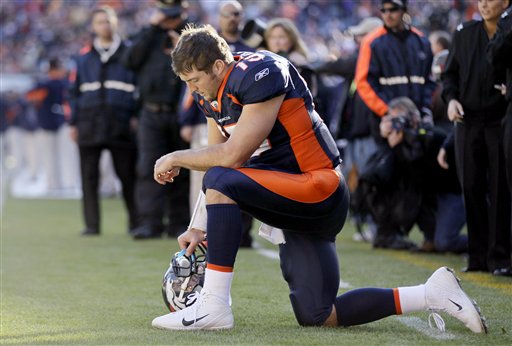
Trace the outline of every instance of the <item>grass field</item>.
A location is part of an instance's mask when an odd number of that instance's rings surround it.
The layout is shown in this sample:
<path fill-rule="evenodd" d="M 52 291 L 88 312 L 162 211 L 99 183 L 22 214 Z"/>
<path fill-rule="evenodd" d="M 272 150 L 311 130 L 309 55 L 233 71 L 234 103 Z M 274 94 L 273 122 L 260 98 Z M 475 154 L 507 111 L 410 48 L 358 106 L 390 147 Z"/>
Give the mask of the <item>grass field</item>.
<path fill-rule="evenodd" d="M 80 237 L 81 219 L 79 201 L 20 200 L 10 199 L 5 205 L 1 225 L 1 318 L 0 345 L 65 344 L 125 345 L 130 344 L 222 345 L 234 344 L 283 345 L 512 345 L 512 280 L 481 274 L 465 274 L 458 272 L 464 263 L 462 257 L 451 255 L 429 255 L 371 249 L 370 245 L 352 242 L 353 227 L 347 225 L 337 241 L 343 283 L 350 287 L 372 286 L 393 287 L 422 283 L 438 266 L 447 265 L 456 269 L 467 293 L 477 300 L 487 318 L 489 326 L 489 335 L 474 335 L 456 320 L 444 315 L 448 331 L 444 334 L 428 327 L 427 313 L 391 317 L 367 325 L 347 328 L 302 328 L 297 325 L 288 298 L 287 285 L 281 277 L 278 261 L 270 256 L 277 248 L 256 236 L 261 249 L 241 250 L 238 255 L 232 293 L 236 327 L 230 331 L 206 332 L 173 332 L 151 329 L 151 319 L 166 312 L 160 293 L 160 280 L 171 256 L 177 249 L 176 240 L 168 239 L 134 242 L 126 233 L 126 220 L 119 200 L 103 200 L 103 236 L 94 238 Z M 339 288 L 341 293 L 350 288 Z"/>

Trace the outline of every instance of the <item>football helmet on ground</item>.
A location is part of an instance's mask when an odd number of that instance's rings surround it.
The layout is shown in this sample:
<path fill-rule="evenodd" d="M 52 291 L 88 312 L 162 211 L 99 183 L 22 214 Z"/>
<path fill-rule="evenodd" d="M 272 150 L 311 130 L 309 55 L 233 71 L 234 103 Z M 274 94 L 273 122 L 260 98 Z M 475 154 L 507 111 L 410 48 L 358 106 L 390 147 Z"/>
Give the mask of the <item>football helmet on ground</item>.
<path fill-rule="evenodd" d="M 195 253 L 190 256 L 187 256 L 184 249 L 174 254 L 169 267 L 163 276 L 162 287 L 162 294 L 165 305 L 172 312 L 179 311 L 193 304 L 196 300 L 203 286 L 206 266 L 206 248 L 205 244 L 199 244 Z"/>

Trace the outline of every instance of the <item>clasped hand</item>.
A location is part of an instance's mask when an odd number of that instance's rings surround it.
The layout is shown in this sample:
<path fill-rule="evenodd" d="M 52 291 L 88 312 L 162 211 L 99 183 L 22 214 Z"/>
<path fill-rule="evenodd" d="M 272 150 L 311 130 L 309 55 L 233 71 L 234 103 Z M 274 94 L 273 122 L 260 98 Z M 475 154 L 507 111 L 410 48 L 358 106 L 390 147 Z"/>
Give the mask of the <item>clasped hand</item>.
<path fill-rule="evenodd" d="M 154 169 L 154 179 L 160 184 L 164 185 L 167 183 L 171 183 L 175 180 L 173 179 L 178 176 L 180 172 L 180 167 L 174 166 L 172 158 L 172 153 L 163 156 L 158 159 L 155 164 Z"/>

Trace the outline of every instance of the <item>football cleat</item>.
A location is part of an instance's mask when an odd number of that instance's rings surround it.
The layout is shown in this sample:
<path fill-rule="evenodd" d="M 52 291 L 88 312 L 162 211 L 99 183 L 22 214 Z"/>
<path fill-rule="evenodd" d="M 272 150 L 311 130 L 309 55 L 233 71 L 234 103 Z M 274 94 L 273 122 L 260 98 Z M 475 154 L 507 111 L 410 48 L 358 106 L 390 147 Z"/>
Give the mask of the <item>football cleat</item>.
<path fill-rule="evenodd" d="M 196 300 L 204 284 L 204 280 L 206 264 L 206 248 L 202 245 L 198 245 L 201 254 L 197 255 L 195 253 L 190 256 L 187 256 L 184 249 L 178 252 L 172 257 L 170 265 L 163 277 L 162 286 L 162 294 L 164 303 L 168 309 L 172 312 L 178 311 L 192 305 Z"/>
<path fill-rule="evenodd" d="M 208 330 L 229 329 L 234 327 L 234 320 L 231 308 L 228 302 L 225 301 L 206 290 L 202 290 L 198 295 L 197 300 L 190 306 L 179 311 L 170 313 L 156 318 L 152 321 L 152 326 L 159 329 L 178 330 Z"/>
<path fill-rule="evenodd" d="M 434 272 L 425 284 L 425 296 L 427 309 L 431 311 L 437 326 L 442 330 L 444 329 L 444 322 L 436 312 L 445 312 L 463 322 L 465 326 L 475 333 L 487 333 L 487 328 L 485 319 L 482 315 L 475 301 L 470 299 L 462 289 L 459 282 L 460 281 L 455 275 L 452 269 L 445 267 L 441 267 Z"/>

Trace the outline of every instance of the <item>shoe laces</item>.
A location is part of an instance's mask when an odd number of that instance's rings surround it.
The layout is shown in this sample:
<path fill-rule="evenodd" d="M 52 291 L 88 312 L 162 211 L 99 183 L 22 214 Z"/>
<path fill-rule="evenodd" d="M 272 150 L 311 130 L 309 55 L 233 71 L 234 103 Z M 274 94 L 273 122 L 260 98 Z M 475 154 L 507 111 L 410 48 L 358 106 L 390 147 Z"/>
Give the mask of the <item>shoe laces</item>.
<path fill-rule="evenodd" d="M 193 326 L 194 324 L 194 327 L 197 322 L 197 318 L 198 314 L 197 313 L 206 299 L 205 299 L 209 291 L 202 289 L 199 293 L 197 292 L 192 293 L 196 299 L 192 306 L 194 306 L 194 321 Z"/>
<path fill-rule="evenodd" d="M 445 332 L 445 323 L 443 319 L 437 312 L 433 311 L 430 312 L 428 319 L 429 327 L 434 329 L 432 321 L 433 320 L 435 325 L 441 332 Z"/>

